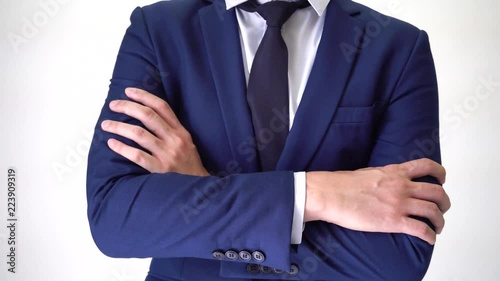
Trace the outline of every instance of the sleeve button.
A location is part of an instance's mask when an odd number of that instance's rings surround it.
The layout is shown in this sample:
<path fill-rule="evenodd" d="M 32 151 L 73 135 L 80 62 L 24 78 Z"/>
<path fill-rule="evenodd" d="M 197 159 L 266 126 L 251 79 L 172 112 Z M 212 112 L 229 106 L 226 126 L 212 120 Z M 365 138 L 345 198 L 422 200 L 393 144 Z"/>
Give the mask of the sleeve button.
<path fill-rule="evenodd" d="M 260 270 L 259 265 L 255 264 L 249 264 L 248 263 L 247 268 L 248 273 L 252 274 L 256 274 L 259 273 Z"/>
<path fill-rule="evenodd" d="M 232 250 L 230 250 L 225 253 L 225 257 L 229 260 L 236 260 L 238 257 L 238 253 Z"/>
<path fill-rule="evenodd" d="M 253 260 L 259 263 L 261 263 L 265 261 L 265 256 L 262 252 L 258 251 L 254 251 L 252 254 Z"/>
<path fill-rule="evenodd" d="M 223 260 L 225 258 L 225 254 L 223 252 L 219 251 L 215 251 L 212 253 L 212 257 L 217 260 Z"/>
<path fill-rule="evenodd" d="M 284 273 L 284 270 L 274 268 L 273 271 L 274 274 L 280 275 Z"/>
<path fill-rule="evenodd" d="M 250 252 L 244 250 L 239 252 L 239 258 L 243 261 L 250 261 L 252 258 L 252 254 L 251 256 Z"/>
<path fill-rule="evenodd" d="M 299 272 L 299 268 L 296 264 L 292 264 L 291 267 L 290 272 L 286 272 L 288 273 L 288 275 L 294 276 L 298 274 Z"/>
<path fill-rule="evenodd" d="M 260 265 L 260 272 L 264 273 L 265 274 L 269 274 L 273 272 L 271 271 L 273 271 L 271 267 Z"/>

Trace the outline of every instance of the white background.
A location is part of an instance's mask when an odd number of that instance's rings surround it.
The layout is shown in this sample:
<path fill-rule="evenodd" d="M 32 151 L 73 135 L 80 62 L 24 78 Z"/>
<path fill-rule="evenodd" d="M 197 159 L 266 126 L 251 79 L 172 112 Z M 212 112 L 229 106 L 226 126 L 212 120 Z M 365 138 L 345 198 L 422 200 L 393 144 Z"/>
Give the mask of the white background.
<path fill-rule="evenodd" d="M 50 0 L 0 0 L 0 133 L 0 280 L 49 281 L 127 281 L 144 280 L 149 260 L 124 260 L 107 258 L 98 251 L 91 238 L 86 217 L 85 177 L 86 159 L 91 133 L 106 95 L 117 52 L 134 7 L 155 2 L 138 0 L 108 1 L 58 0 L 55 11 L 48 15 L 40 5 Z M 442 157 L 448 172 L 447 189 L 454 205 L 447 215 L 447 228 L 439 238 L 426 281 L 492 281 L 500 279 L 500 194 L 498 162 L 499 153 L 500 93 L 500 6 L 498 1 L 407 0 L 377 1 L 362 0 L 363 4 L 410 22 L 429 33 L 438 73 L 442 122 Z M 17 274 L 7 274 L 6 177 L 8 166 L 18 170 L 18 227 Z M 24 40 L 19 45 L 13 44 L 10 38 L 15 35 Z M 25 31 L 26 21 L 34 23 L 36 30 Z M 494 81 L 488 88 L 482 81 Z M 53 167 L 66 167 L 58 173 Z"/>

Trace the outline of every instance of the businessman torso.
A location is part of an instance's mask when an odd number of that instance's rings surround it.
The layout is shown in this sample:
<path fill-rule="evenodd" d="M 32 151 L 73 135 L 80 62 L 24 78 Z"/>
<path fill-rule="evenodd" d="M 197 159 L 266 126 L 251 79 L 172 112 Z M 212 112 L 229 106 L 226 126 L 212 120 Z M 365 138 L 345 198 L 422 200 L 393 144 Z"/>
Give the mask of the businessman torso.
<path fill-rule="evenodd" d="M 349 170 L 401 162 L 420 157 L 421 148 L 415 140 L 433 137 L 437 124 L 437 91 L 434 71 L 426 34 L 407 24 L 382 15 L 349 0 L 332 0 L 327 9 L 323 33 L 311 73 L 277 168 L 284 171 L 326 171 Z M 191 134 L 207 170 L 217 176 L 258 172 L 255 138 L 246 98 L 246 86 L 238 28 L 234 9 L 226 10 L 223 1 L 184 0 L 162 2 L 134 11 L 132 18 L 137 24 L 130 27 L 128 34 L 142 38 L 122 45 L 113 77 L 111 87 L 140 87 L 167 100 L 181 122 Z M 154 258 L 150 274 L 163 279 L 201 280 L 279 279 L 284 277 L 303 280 L 361 280 L 355 276 L 367 276 L 367 280 L 377 280 L 378 264 L 374 262 L 366 267 L 373 269 L 362 273 L 348 272 L 357 270 L 354 265 L 369 260 L 394 259 L 384 248 L 386 237 L 352 231 L 321 222 L 307 224 L 304 234 L 303 243 L 291 250 L 289 263 L 300 265 L 301 272 L 296 276 L 248 272 L 248 263 L 182 257 Z M 233 241 L 218 248 L 242 250 L 249 245 L 235 237 Z M 439 144 L 433 138 L 434 148 L 424 156 L 439 161 Z M 365 240 L 370 237 L 370 249 L 358 249 L 350 240 Z M 131 53 L 141 57 L 136 60 L 119 59 Z M 183 215 L 189 217 L 200 210 L 184 210 Z M 399 247 L 410 247 L 416 241 L 411 241 Z M 424 254 L 429 256 L 433 249 L 425 248 Z M 255 208 L 259 206 L 259 198 L 255 198 Z M 241 216 L 245 216 L 245 209 L 240 209 Z"/>

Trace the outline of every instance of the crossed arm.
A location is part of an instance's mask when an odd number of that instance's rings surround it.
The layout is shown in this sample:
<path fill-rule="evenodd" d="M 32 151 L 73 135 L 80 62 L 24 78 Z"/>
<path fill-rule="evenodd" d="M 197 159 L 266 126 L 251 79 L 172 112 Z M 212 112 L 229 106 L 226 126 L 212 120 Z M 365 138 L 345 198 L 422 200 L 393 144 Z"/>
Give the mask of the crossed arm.
<path fill-rule="evenodd" d="M 450 200 L 441 185 L 422 182 L 413 182 L 412 179 L 428 176 L 436 178 L 440 184 L 445 183 L 446 170 L 437 163 L 428 159 L 420 159 L 409 162 L 381 167 L 367 168 L 355 171 L 325 172 L 307 172 L 306 177 L 306 191 L 305 222 L 319 220 L 335 224 L 349 229 L 368 232 L 403 233 L 418 237 L 433 245 L 436 240 L 436 235 L 442 232 L 445 222 L 443 215 L 450 207 Z M 181 124 L 168 104 L 163 100 L 143 90 L 128 87 L 125 92 L 130 100 L 117 100 L 110 103 L 110 109 L 115 112 L 125 114 L 142 122 L 152 133 L 142 127 L 112 120 L 105 120 L 101 125 L 103 130 L 132 140 L 151 153 L 149 153 L 125 144 L 113 138 L 108 140 L 109 148 L 152 173 L 161 173 L 174 172 L 187 175 L 200 176 L 209 175 L 202 163 L 189 133 Z M 435 229 L 423 222 L 412 217 L 414 216 L 426 218 L 430 220 Z"/>
<path fill-rule="evenodd" d="M 210 176 L 204 168 L 188 131 L 184 129 L 166 102 L 156 96 L 165 96 L 164 87 L 156 87 L 151 95 L 141 90 L 126 89 L 142 84 L 145 69 L 155 69 L 154 51 L 140 13 L 134 13 L 133 22 L 124 39 L 116 65 L 106 105 L 103 109 L 90 152 L 87 187 L 89 221 L 94 239 L 103 253 L 115 257 L 147 257 L 160 258 L 191 257 L 209 259 L 218 242 L 230 243 L 237 237 L 247 241 L 257 241 L 260 247 L 268 252 L 264 265 L 287 270 L 290 264 L 290 223 L 289 219 L 293 209 L 293 173 L 289 171 L 230 175 L 222 177 Z M 444 225 L 443 215 L 450 207 L 449 199 L 441 185 L 445 179 L 445 170 L 438 164 L 425 158 L 396 165 L 385 164 L 400 162 L 396 157 L 413 149 L 413 139 L 426 135 L 437 126 L 437 89 L 433 75 L 434 69 L 426 36 L 420 36 L 391 99 L 368 165 L 374 167 L 355 171 L 307 173 L 307 188 L 305 214 L 305 221 L 325 221 L 310 224 L 307 229 L 303 248 L 315 247 L 315 236 L 327 236 L 343 247 L 324 262 L 338 276 L 350 275 L 337 280 L 420 280 L 427 269 L 436 235 L 441 232 Z M 179 205 L 187 202 L 200 203 L 195 191 L 212 187 L 220 183 L 224 185 L 209 205 L 194 209 L 198 217 L 188 222 L 181 220 Z M 411 180 L 426 175 L 436 178 L 439 184 L 417 182 Z M 239 216 L 242 206 L 254 206 L 257 197 L 259 207 L 245 209 L 245 216 Z M 433 229 L 416 217 L 426 218 L 434 225 Z M 438 150 L 428 157 L 439 160 Z"/>

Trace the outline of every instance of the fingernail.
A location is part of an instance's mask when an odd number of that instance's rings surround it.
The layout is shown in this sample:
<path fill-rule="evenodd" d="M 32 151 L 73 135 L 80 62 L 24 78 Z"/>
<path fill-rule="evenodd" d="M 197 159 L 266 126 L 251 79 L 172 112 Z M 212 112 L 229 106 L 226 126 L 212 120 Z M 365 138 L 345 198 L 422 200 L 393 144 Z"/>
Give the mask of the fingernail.
<path fill-rule="evenodd" d="M 110 123 L 107 119 L 106 121 L 103 121 L 101 125 L 103 129 L 104 128 L 105 129 L 109 127 Z"/>
<path fill-rule="evenodd" d="M 109 147 L 114 148 L 116 145 L 116 141 L 113 139 L 109 139 L 108 142 L 107 141 Z"/>
<path fill-rule="evenodd" d="M 126 88 L 125 93 L 127 96 L 132 97 L 130 96 L 135 96 L 137 92 L 137 89 L 133 88 Z"/>
<path fill-rule="evenodd" d="M 118 101 L 114 100 L 110 102 L 110 108 L 112 108 L 116 107 L 117 103 L 117 102 Z"/>

